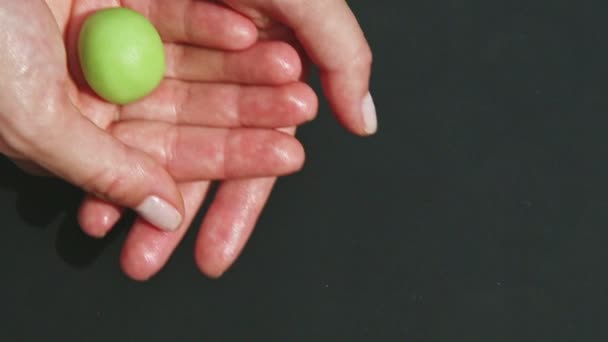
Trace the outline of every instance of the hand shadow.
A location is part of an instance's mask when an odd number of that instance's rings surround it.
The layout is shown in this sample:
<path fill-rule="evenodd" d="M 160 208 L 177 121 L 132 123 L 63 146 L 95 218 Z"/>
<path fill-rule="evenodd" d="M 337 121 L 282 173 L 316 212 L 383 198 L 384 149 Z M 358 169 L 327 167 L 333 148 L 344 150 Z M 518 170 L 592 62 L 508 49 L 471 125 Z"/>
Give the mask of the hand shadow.
<path fill-rule="evenodd" d="M 14 164 L 5 158 L 0 157 L 0 190 L 6 192 L 12 192 L 16 194 L 16 210 L 20 218 L 26 226 L 41 230 L 50 228 L 53 222 L 61 218 L 57 232 L 55 244 L 58 255 L 68 264 L 76 268 L 85 268 L 92 264 L 96 259 L 126 228 L 133 219 L 133 215 L 126 215 L 104 239 L 96 239 L 88 236 L 82 232 L 77 220 L 78 207 L 83 198 L 82 191 L 58 179 L 37 177 L 31 176 L 18 169 Z"/>

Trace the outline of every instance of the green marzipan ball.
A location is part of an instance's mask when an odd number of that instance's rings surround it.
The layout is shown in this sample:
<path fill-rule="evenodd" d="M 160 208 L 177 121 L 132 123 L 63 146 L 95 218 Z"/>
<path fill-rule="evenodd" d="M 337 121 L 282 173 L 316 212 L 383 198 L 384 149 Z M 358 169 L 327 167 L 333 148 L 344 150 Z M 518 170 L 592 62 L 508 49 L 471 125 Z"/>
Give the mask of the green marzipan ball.
<path fill-rule="evenodd" d="M 124 105 L 138 100 L 150 94 L 159 84 L 163 78 L 165 71 L 165 53 L 163 44 L 159 34 L 153 25 L 142 15 L 130 9 L 116 7 L 101 10 L 91 15 L 85 22 L 79 35 L 78 46 L 79 59 L 86 81 L 97 94 L 108 102 Z"/>

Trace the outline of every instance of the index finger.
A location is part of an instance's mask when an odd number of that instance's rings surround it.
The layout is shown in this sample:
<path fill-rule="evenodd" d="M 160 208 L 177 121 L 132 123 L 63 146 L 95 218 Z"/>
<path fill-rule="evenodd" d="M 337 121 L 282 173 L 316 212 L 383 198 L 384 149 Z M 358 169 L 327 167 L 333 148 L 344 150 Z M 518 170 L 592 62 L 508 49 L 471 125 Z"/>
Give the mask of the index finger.
<path fill-rule="evenodd" d="M 355 16 L 344 0 L 326 0 L 308 1 L 292 0 L 278 1 L 256 0 L 245 1 L 241 0 L 225 0 L 229 5 L 250 16 L 256 23 L 255 12 L 252 8 L 260 10 L 265 14 L 291 28 L 311 59 L 320 70 L 324 91 L 332 108 L 338 119 L 345 127 L 356 134 L 365 135 L 373 134 L 377 129 L 376 111 L 369 88 L 372 60 L 371 49 Z"/>

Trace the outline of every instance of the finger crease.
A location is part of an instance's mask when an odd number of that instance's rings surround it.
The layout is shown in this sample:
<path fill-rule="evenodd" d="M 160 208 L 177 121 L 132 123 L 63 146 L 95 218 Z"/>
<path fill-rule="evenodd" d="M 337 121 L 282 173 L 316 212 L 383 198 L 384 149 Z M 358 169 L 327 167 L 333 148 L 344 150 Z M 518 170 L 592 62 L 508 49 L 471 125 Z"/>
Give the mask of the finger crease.
<path fill-rule="evenodd" d="M 192 87 L 188 86 L 184 86 L 186 87 L 181 87 L 180 94 L 175 98 L 179 99 L 175 103 L 173 107 L 173 123 L 177 123 L 180 122 L 180 117 L 186 117 L 184 114 L 186 110 L 186 105 L 191 99 L 193 95 L 192 92 Z M 183 122 L 186 124 L 189 122 Z"/>
<path fill-rule="evenodd" d="M 175 159 L 176 161 L 176 156 L 178 144 L 179 136 L 178 128 L 175 126 L 170 126 L 167 130 L 165 134 L 164 143 L 164 150 L 162 154 L 163 161 L 168 170 L 172 170 Z"/>

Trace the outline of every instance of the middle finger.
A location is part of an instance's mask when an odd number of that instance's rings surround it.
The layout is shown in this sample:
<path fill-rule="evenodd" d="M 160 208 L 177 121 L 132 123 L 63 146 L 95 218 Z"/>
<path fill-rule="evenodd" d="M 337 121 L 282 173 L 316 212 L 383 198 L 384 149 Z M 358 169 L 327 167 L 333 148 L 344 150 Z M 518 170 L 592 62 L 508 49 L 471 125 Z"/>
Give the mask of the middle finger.
<path fill-rule="evenodd" d="M 192 83 L 173 80 L 164 80 L 152 95 L 140 101 L 122 107 L 119 116 L 119 120 L 145 120 L 160 121 L 177 124 L 230 128 L 235 127 L 249 127 L 272 128 L 300 125 L 313 119 L 317 113 L 318 100 L 316 95 L 310 86 L 301 82 L 292 83 L 282 86 L 244 86 L 232 84 L 220 84 Z"/>
<path fill-rule="evenodd" d="M 117 124 L 110 129 L 111 134 L 117 139 L 128 146 L 146 153 L 163 165 L 174 179 L 179 182 L 273 176 L 290 174 L 299 170 L 304 162 L 304 150 L 298 140 L 291 136 L 274 130 L 258 129 L 218 129 L 193 126 L 178 126 L 159 122 L 137 121 L 129 121 Z"/>

